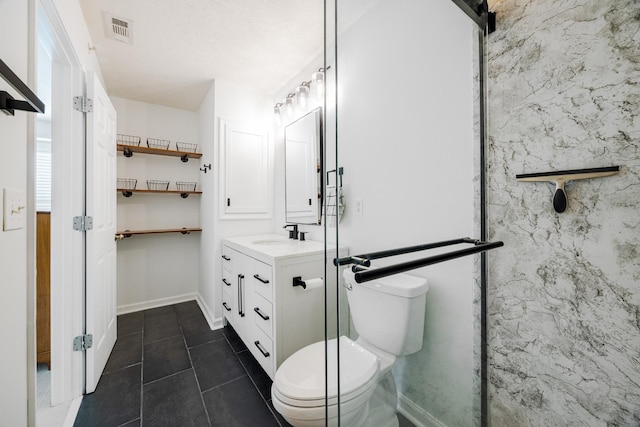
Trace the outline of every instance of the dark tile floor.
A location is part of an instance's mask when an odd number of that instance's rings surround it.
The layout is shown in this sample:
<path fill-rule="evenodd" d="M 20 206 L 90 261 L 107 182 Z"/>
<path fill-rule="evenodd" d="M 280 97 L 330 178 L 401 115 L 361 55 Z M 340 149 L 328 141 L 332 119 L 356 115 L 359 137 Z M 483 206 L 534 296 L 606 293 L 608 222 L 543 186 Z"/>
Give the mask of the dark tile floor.
<path fill-rule="evenodd" d="M 84 397 L 75 423 L 77 427 L 100 426 L 118 427 L 149 426 L 206 426 L 243 427 L 250 426 L 281 427 L 289 426 L 272 407 L 270 394 L 271 380 L 251 355 L 233 329 L 229 327 L 214 331 L 210 329 L 197 303 L 192 301 L 184 303 L 118 316 L 118 338 L 96 391 Z"/>
<path fill-rule="evenodd" d="M 117 341 L 95 392 L 84 397 L 74 427 L 137 427 L 141 426 L 160 427 L 206 426 L 219 427 L 286 427 L 290 425 L 273 409 L 270 390 L 272 382 L 230 326 L 212 332 L 195 300 L 184 303 L 118 316 L 118 336 Z M 404 417 L 399 416 L 401 427 L 413 426 Z"/>

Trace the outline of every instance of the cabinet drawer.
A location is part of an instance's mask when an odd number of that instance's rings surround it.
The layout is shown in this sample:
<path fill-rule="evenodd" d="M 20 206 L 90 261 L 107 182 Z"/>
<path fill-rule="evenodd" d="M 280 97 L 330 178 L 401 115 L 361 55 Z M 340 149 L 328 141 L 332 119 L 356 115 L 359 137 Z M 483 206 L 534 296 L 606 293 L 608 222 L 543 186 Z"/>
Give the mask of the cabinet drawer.
<path fill-rule="evenodd" d="M 246 343 L 254 356 L 271 379 L 274 373 L 273 366 L 274 365 L 273 361 L 274 359 L 272 341 L 260 328 L 254 328 L 253 338 L 250 343 Z"/>
<path fill-rule="evenodd" d="M 255 293 L 254 298 L 254 304 L 252 308 L 256 325 L 270 338 L 274 335 L 272 333 L 273 323 L 273 315 L 272 304 L 263 297 Z"/>
<path fill-rule="evenodd" d="M 272 300 L 273 290 L 272 270 L 271 266 L 258 261 L 254 261 L 251 266 L 251 277 L 255 291 L 271 302 Z"/>
<path fill-rule="evenodd" d="M 233 250 L 226 246 L 222 246 L 222 262 L 223 270 L 230 272 L 232 271 L 232 266 Z"/>

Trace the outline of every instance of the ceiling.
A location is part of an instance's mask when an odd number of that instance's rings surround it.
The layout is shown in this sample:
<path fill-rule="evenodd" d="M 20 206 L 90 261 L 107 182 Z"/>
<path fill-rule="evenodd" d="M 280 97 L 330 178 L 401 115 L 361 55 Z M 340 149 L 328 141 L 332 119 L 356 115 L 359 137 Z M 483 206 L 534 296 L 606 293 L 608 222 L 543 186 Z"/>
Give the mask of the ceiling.
<path fill-rule="evenodd" d="M 264 94 L 275 94 L 323 51 L 324 0 L 80 0 L 81 5 L 109 94 L 114 96 L 193 111 L 197 111 L 213 80 L 222 79 L 242 84 Z M 106 38 L 102 11 L 133 22 L 131 28 L 133 44 L 129 44 Z"/>

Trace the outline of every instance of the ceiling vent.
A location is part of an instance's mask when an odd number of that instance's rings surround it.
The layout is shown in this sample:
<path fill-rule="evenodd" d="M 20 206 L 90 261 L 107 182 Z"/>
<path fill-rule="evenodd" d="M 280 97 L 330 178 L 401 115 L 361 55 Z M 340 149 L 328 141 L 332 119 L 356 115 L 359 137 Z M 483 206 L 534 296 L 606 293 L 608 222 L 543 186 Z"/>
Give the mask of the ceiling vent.
<path fill-rule="evenodd" d="M 103 16 L 105 35 L 108 38 L 129 44 L 133 44 L 133 21 L 125 18 L 115 16 L 107 12 L 102 11 Z"/>

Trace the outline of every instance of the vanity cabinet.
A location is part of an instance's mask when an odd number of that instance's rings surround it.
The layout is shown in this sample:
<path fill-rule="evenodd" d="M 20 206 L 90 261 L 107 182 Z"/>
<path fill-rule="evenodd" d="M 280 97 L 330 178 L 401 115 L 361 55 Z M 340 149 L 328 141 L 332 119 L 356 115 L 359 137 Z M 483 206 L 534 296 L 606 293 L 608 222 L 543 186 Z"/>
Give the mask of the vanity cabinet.
<path fill-rule="evenodd" d="M 269 235 L 223 239 L 222 264 L 223 312 L 227 322 L 231 324 L 268 375 L 273 379 L 276 370 L 284 360 L 302 347 L 325 339 L 324 300 L 324 287 L 309 287 L 293 286 L 293 278 L 298 276 L 305 280 L 324 277 L 324 244 L 311 241 L 287 241 L 283 244 L 266 244 L 258 242 L 271 242 Z M 335 287 L 335 276 L 326 285 Z M 275 238 L 283 239 L 282 235 Z"/>

